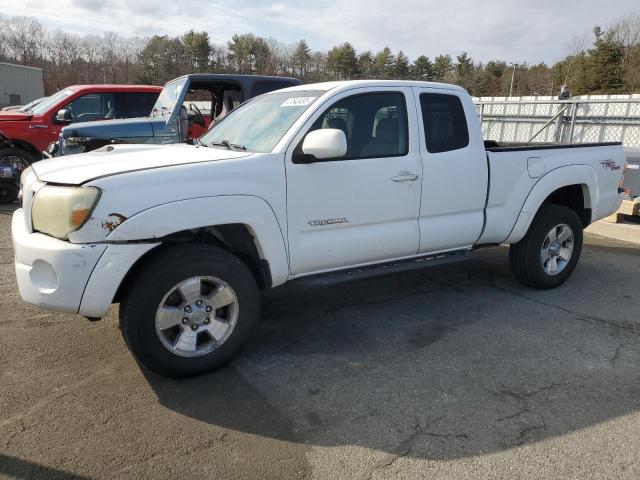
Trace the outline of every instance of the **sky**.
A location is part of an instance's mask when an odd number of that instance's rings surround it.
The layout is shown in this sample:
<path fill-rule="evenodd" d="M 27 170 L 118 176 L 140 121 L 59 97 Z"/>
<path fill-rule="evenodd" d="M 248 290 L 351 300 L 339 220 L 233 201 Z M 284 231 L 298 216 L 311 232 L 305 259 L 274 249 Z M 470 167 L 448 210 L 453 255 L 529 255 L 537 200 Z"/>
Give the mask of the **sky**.
<path fill-rule="evenodd" d="M 289 43 L 305 38 L 313 50 L 325 50 L 345 41 L 351 42 L 357 51 L 370 50 L 374 52 L 388 46 L 396 53 L 401 49 L 412 59 L 423 53 L 431 58 L 442 53 L 456 55 L 466 50 L 473 59 L 483 61 L 498 59 L 510 62 L 553 63 L 568 54 L 574 39 L 585 38 L 590 45 L 593 25 L 606 26 L 630 13 L 640 13 L 640 2 L 636 0 L 484 0 L 384 0 L 316 0 L 312 2 L 240 0 L 176 0 L 169 2 L 158 0 L 0 0 L 0 11 L 5 16 L 22 15 L 33 16 L 50 29 L 58 29 L 77 34 L 98 33 L 113 31 L 124 36 L 179 35 L 190 29 L 207 31 L 214 42 L 225 43 L 233 34 L 250 32 Z"/>

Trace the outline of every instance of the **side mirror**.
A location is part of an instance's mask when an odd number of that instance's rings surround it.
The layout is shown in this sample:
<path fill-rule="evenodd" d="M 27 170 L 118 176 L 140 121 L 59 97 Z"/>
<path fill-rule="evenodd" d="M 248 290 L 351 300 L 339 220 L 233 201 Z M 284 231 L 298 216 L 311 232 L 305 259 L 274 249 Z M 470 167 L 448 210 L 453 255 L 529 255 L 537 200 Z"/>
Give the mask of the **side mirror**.
<path fill-rule="evenodd" d="M 70 111 L 66 109 L 62 109 L 57 112 L 56 119 L 56 121 L 60 123 L 71 123 L 72 121 L 72 116 L 71 111 Z"/>
<path fill-rule="evenodd" d="M 318 129 L 307 134 L 302 145 L 302 151 L 305 156 L 311 156 L 316 159 L 320 160 L 344 157 L 347 152 L 347 142 L 346 137 L 343 131 L 339 129 Z"/>

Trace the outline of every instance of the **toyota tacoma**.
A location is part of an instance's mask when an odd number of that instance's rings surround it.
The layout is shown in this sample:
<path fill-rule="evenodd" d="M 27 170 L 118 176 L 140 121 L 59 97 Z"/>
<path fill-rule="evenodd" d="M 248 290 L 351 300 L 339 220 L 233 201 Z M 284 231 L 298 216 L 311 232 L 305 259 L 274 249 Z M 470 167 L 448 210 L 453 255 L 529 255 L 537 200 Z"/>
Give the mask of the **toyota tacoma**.
<path fill-rule="evenodd" d="M 510 264 L 517 279 L 530 287 L 545 289 L 559 286 L 572 274 L 581 254 L 584 227 L 618 209 L 625 158 L 621 144 L 610 143 L 567 145 L 485 143 L 472 99 L 461 87 L 427 82 L 365 80 L 301 85 L 261 95 L 236 108 L 192 145 L 108 145 L 93 152 L 41 161 L 22 173 L 22 208 L 13 213 L 12 228 L 16 272 L 21 296 L 27 302 L 48 309 L 79 314 L 96 319 L 106 315 L 112 303 L 119 303 L 120 324 L 126 342 L 140 363 L 159 374 L 177 377 L 208 371 L 228 360 L 246 340 L 259 319 L 260 291 L 303 277 L 341 272 L 385 272 L 463 258 L 474 249 L 508 243 Z"/>

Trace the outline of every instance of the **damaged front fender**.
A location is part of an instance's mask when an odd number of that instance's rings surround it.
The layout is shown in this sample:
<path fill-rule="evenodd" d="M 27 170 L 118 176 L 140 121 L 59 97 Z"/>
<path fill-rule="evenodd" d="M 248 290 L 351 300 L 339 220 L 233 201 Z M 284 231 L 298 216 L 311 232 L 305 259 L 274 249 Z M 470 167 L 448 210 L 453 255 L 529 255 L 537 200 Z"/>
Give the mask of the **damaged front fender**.
<path fill-rule="evenodd" d="M 108 234 L 112 232 L 121 224 L 127 220 L 127 216 L 117 213 L 109 213 L 107 218 L 102 221 L 102 227 Z"/>

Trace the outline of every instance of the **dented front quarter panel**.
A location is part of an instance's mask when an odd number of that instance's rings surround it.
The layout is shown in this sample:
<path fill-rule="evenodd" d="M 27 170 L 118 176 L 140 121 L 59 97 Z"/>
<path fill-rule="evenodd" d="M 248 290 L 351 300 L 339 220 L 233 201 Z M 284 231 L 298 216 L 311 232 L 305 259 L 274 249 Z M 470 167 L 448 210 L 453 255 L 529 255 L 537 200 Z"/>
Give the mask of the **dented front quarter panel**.
<path fill-rule="evenodd" d="M 160 244 L 163 236 L 182 230 L 205 226 L 244 222 L 254 234 L 259 254 L 269 262 L 274 286 L 287 281 L 288 265 L 285 237 L 286 232 L 284 154 L 255 154 L 248 156 L 168 166 L 118 173 L 83 183 L 101 189 L 101 196 L 88 221 L 77 231 L 69 235 L 71 243 L 96 244 L 106 249 L 95 267 L 86 287 L 79 310 L 82 315 L 100 317 L 105 314 L 122 279 L 139 258 Z M 159 153 L 168 154 L 176 151 L 168 149 Z"/>
<path fill-rule="evenodd" d="M 179 164 L 113 174 L 84 183 L 101 189 L 101 197 L 89 219 L 81 229 L 69 235 L 69 240 L 74 243 L 153 243 L 164 236 L 182 230 L 207 226 L 234 223 L 244 223 L 254 232 L 258 248 L 271 266 L 275 284 L 280 275 L 274 272 L 282 271 L 283 281 L 286 277 L 288 258 L 286 246 L 286 190 L 283 154 L 252 154 L 247 156 Z M 221 155 L 220 149 L 194 148 L 184 153 Z M 158 154 L 166 155 L 179 153 L 174 149 L 157 149 Z M 136 162 L 132 154 L 130 162 Z"/>
<path fill-rule="evenodd" d="M 102 228 L 107 232 L 107 235 L 112 232 L 121 224 L 128 219 L 126 216 L 118 213 L 112 212 L 108 216 L 102 223 Z"/>
<path fill-rule="evenodd" d="M 209 196 L 234 194 L 238 195 L 247 194 L 260 196 L 266 199 L 278 213 L 278 221 L 284 223 L 285 184 L 283 158 L 282 154 L 250 154 L 221 149 L 186 146 L 179 148 L 169 146 L 139 151 L 145 158 L 140 160 L 133 149 L 127 156 L 127 166 L 119 165 L 117 170 L 97 178 L 85 180 L 82 185 L 98 187 L 101 191 L 101 196 L 89 219 L 81 229 L 69 235 L 69 240 L 74 243 L 102 242 L 126 220 L 147 209 L 177 201 Z M 155 162 L 147 157 L 151 154 L 155 155 Z M 107 153 L 103 161 L 108 162 L 110 157 Z M 141 169 L 140 162 L 144 165 Z"/>

